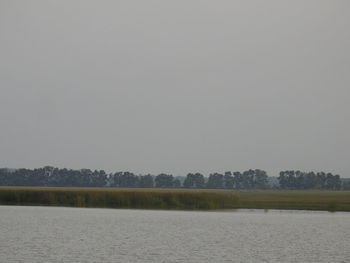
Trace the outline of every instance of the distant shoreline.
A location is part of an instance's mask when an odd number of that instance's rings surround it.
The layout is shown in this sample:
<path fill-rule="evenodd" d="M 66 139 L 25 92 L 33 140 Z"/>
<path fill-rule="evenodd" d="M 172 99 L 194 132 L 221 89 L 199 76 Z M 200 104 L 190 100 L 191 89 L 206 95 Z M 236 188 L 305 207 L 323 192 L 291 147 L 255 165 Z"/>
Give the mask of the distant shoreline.
<path fill-rule="evenodd" d="M 170 210 L 219 210 L 242 209 L 265 209 L 288 210 L 339 211 L 350 211 L 350 191 L 308 190 L 231 190 L 209 189 L 137 188 L 109 188 L 57 187 L 2 187 L 0 189 L 0 205 L 15 205 L 48 206 L 83 207 L 108 208 L 143 209 Z"/>

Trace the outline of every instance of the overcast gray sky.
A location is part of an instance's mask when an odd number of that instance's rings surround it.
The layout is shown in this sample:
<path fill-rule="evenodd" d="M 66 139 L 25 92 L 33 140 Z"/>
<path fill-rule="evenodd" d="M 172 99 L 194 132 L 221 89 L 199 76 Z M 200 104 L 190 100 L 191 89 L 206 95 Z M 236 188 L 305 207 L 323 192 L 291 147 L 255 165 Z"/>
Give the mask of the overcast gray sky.
<path fill-rule="evenodd" d="M 21 1 L 0 0 L 0 167 L 32 168 L 47 165 L 72 168 L 104 169 L 109 172 L 123 170 L 139 173 L 152 173 L 167 172 L 177 175 L 198 171 L 203 173 L 254 168 L 266 169 L 272 176 L 285 169 L 296 169 L 334 172 L 346 177 L 350 177 L 350 1 L 321 0 L 259 1 L 141 0 L 106 1 L 44 0 Z"/>

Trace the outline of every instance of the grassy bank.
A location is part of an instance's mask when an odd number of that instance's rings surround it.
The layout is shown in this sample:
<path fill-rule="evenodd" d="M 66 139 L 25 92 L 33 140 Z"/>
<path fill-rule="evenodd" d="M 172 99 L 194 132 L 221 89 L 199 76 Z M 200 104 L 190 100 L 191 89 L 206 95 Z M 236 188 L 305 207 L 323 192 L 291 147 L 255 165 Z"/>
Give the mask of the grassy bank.
<path fill-rule="evenodd" d="M 308 190 L 304 191 L 278 190 L 244 190 L 240 191 L 224 190 L 198 189 L 188 189 L 132 188 L 68 188 L 34 187 L 0 187 L 0 205 L 38 205 L 57 206 L 90 207 L 126 208 L 149 209 L 167 209 L 190 210 L 236 209 L 237 208 L 260 209 L 285 209 L 308 210 L 341 211 L 350 211 L 350 191 L 328 191 Z"/>

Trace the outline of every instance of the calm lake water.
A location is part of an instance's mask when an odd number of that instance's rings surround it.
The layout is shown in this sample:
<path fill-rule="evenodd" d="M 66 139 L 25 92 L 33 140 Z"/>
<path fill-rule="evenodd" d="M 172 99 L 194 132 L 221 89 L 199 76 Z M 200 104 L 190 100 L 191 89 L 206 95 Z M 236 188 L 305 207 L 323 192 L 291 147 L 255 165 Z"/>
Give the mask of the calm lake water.
<path fill-rule="evenodd" d="M 270 211 L 198 212 L 97 209 L 5 206 L 0 206 L 0 262 L 246 262 L 328 262 L 350 262 L 350 213 L 307 212 L 303 211 Z"/>

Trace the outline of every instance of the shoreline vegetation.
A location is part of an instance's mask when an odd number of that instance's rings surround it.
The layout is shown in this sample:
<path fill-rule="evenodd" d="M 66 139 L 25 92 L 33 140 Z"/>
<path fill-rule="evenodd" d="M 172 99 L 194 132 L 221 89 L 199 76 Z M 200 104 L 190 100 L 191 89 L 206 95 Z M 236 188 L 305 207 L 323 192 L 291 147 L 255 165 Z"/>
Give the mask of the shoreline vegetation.
<path fill-rule="evenodd" d="M 180 210 L 213 210 L 236 209 L 272 209 L 295 210 L 346 211 L 350 211 L 350 191 L 310 190 L 238 190 L 210 189 L 138 188 L 72 187 L 28 187 L 2 186 L 0 189 L 0 205 L 54 206 L 108 208 L 147 209 Z"/>

